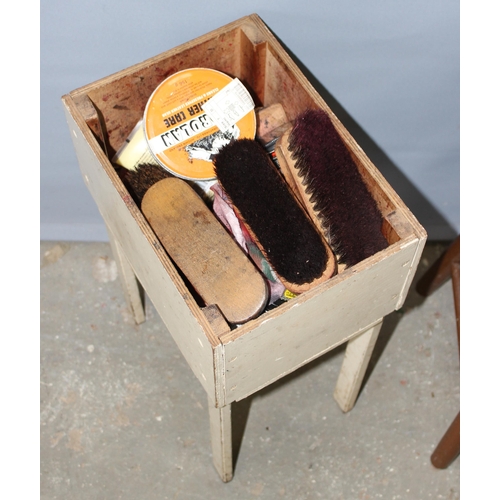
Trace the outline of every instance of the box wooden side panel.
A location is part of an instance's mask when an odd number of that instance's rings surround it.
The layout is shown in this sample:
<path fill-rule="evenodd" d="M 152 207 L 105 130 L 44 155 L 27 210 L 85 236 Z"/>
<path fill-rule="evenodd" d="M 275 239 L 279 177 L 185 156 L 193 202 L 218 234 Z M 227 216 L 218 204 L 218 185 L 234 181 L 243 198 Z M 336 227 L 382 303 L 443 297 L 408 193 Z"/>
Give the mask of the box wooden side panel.
<path fill-rule="evenodd" d="M 194 301 L 157 239 L 137 207 L 119 181 L 115 171 L 99 148 L 97 142 L 83 120 L 75 109 L 70 97 L 66 96 L 63 100 L 68 124 L 84 180 L 98 207 L 102 216 L 111 232 L 121 245 L 134 270 L 168 329 L 191 368 L 209 395 L 216 401 L 216 382 L 214 378 L 214 349 L 221 349 L 220 342 L 211 329 L 208 321 Z"/>
<path fill-rule="evenodd" d="M 241 29 L 239 39 L 239 63 L 237 68 L 235 74 L 243 83 L 252 96 L 256 108 L 262 105 L 262 86 L 260 82 L 264 81 L 263 67 L 259 58 L 259 47 L 266 44 L 256 45 L 253 40 L 249 39 L 244 30 Z"/>
<path fill-rule="evenodd" d="M 237 401 L 253 393 L 367 329 L 396 308 L 409 275 L 413 272 L 411 268 L 421 243 L 415 238 L 409 238 L 385 252 L 385 257 L 373 256 L 356 269 L 352 268 L 305 294 L 245 325 L 241 329 L 221 338 L 224 345 L 226 365 L 226 402 Z"/>
<path fill-rule="evenodd" d="M 312 95 L 308 85 L 304 85 L 307 81 L 298 68 L 280 46 L 275 42 L 270 42 L 267 46 L 267 50 L 265 60 L 265 74 L 264 105 L 270 105 L 276 103 L 281 103 L 289 120 L 293 120 L 302 112 L 308 108 L 316 108 L 320 107 L 320 101 L 315 99 L 316 95 Z"/>

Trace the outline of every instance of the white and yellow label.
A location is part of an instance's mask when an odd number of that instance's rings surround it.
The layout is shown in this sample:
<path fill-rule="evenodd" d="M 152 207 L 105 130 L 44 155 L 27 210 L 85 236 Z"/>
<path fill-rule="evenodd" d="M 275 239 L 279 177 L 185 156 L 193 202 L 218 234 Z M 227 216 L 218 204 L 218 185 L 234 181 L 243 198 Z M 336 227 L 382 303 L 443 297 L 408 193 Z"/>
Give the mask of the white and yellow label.
<path fill-rule="evenodd" d="M 253 101 L 249 93 L 240 81 L 218 71 L 204 68 L 192 68 L 175 73 L 162 82 L 155 90 L 147 103 L 144 115 L 144 133 L 150 150 L 159 163 L 172 173 L 182 178 L 193 180 L 207 180 L 216 178 L 212 161 L 214 157 L 222 147 L 232 140 L 240 138 L 255 138 L 256 120 Z"/>

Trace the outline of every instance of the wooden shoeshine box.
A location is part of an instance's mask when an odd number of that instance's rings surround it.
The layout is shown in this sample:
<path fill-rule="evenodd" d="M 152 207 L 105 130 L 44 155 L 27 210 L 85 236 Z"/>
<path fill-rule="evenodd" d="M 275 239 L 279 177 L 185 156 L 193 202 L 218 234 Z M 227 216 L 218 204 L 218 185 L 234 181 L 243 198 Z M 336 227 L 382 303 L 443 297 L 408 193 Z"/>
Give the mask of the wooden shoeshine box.
<path fill-rule="evenodd" d="M 95 201 L 106 224 L 111 238 L 118 247 L 151 300 L 188 363 L 216 407 L 221 407 L 244 398 L 326 352 L 366 331 L 388 314 L 402 306 L 415 273 L 426 239 L 426 232 L 336 117 L 259 17 L 250 15 L 129 68 L 73 91 L 62 98 L 71 134 L 84 180 Z M 149 96 L 167 76 L 189 67 L 204 67 L 219 70 L 242 81 L 250 91 L 258 107 L 281 102 L 290 120 L 307 108 L 323 108 L 330 114 L 385 218 L 384 233 L 390 245 L 384 250 L 335 276 L 326 282 L 236 328 L 230 329 L 213 307 L 200 307 L 122 182 L 109 160 L 142 117 Z"/>

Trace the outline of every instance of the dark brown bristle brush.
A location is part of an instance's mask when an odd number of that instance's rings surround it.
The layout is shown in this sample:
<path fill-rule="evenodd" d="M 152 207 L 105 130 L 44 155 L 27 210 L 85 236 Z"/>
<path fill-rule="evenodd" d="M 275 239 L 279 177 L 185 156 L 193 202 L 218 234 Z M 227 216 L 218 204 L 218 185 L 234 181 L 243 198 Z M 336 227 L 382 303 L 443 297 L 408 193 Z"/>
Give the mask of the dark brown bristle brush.
<path fill-rule="evenodd" d="M 381 232 L 383 219 L 375 201 L 368 190 L 348 150 L 325 110 L 311 110 L 304 112 L 294 120 L 292 128 L 281 137 L 276 146 L 276 153 L 284 176 L 311 216 L 322 230 L 337 256 L 340 263 L 351 266 L 387 247 L 388 243 Z"/>
<path fill-rule="evenodd" d="M 261 145 L 252 139 L 240 139 L 232 142 L 221 149 L 214 159 L 215 172 L 221 186 L 229 198 L 236 213 L 244 223 L 259 248 L 284 285 L 292 292 L 301 293 L 326 280 L 336 273 L 336 259 L 329 246 L 296 199 Z"/>
<path fill-rule="evenodd" d="M 122 181 L 136 203 L 140 208 L 142 200 L 148 189 L 161 180 L 168 177 L 172 177 L 172 175 L 159 165 L 146 163 L 148 164 L 140 164 L 137 169 L 133 170 L 121 166 L 117 166 L 116 169 Z"/>

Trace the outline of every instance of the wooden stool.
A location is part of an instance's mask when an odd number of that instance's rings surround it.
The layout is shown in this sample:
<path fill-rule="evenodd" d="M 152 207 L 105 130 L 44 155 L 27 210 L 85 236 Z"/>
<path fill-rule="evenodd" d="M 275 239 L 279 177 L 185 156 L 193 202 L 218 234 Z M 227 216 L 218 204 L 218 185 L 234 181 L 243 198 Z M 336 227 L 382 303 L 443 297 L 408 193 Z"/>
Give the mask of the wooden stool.
<path fill-rule="evenodd" d="M 231 406 L 340 345 L 347 344 L 345 355 L 333 396 L 344 412 L 353 407 L 384 317 L 402 307 L 417 268 L 427 236 L 425 230 L 369 159 L 261 19 L 253 13 L 190 42 L 71 92 L 62 98 L 69 128 L 84 181 L 93 197 L 106 224 L 128 303 L 138 324 L 145 320 L 142 297 L 145 291 L 191 369 L 207 393 L 214 463 L 223 481 L 229 481 L 233 473 L 231 429 Z M 247 83 L 262 106 L 281 103 L 290 120 L 307 108 L 326 110 L 339 131 L 383 216 L 382 231 L 389 245 L 386 249 L 345 270 L 318 286 L 240 326 L 229 325 L 216 304 L 199 304 L 153 230 L 125 187 L 110 160 L 142 116 L 148 98 L 160 82 L 174 69 L 201 66 L 225 72 Z"/>
<path fill-rule="evenodd" d="M 417 283 L 417 291 L 424 296 L 428 296 L 451 278 L 452 282 L 455 310 L 457 336 L 459 350 L 460 348 L 460 235 L 451 245 Z M 445 433 L 431 456 L 431 461 L 434 466 L 441 469 L 447 468 L 460 453 L 460 411 L 457 415 Z"/>

